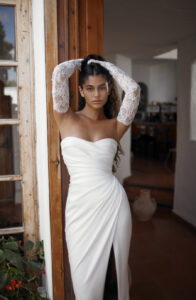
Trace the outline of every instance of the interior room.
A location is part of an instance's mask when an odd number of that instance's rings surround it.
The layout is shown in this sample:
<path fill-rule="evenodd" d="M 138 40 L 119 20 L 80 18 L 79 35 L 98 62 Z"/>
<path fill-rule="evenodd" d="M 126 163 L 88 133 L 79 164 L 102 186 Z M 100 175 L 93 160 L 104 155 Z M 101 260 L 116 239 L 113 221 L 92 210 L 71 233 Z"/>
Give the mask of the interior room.
<path fill-rule="evenodd" d="M 132 290 L 131 299 L 194 299 L 196 293 L 193 270 L 196 266 L 194 255 L 196 248 L 195 228 L 196 224 L 196 192 L 194 188 L 194 172 L 191 166 L 196 165 L 196 146 L 194 134 L 195 130 L 193 116 L 195 109 L 193 97 L 195 80 L 193 68 L 195 63 L 196 38 L 195 13 L 196 7 L 194 1 L 131 1 L 104 1 L 104 54 L 107 59 L 115 63 L 135 79 L 141 88 L 141 97 L 139 107 L 130 130 L 120 142 L 127 155 L 121 157 L 121 162 L 117 175 L 123 184 L 128 196 L 133 217 L 133 233 L 130 254 L 130 264 L 132 268 Z M 138 211 L 143 209 L 145 212 L 152 207 L 148 220 L 144 213 L 139 215 Z"/>

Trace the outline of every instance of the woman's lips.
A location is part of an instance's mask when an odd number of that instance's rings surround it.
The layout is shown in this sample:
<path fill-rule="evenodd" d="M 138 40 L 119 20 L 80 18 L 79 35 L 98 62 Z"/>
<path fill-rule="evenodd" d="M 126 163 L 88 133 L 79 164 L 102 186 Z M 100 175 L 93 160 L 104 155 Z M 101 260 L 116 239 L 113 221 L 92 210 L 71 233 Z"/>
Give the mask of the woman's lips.
<path fill-rule="evenodd" d="M 100 100 L 92 100 L 93 103 L 100 103 L 102 101 Z"/>

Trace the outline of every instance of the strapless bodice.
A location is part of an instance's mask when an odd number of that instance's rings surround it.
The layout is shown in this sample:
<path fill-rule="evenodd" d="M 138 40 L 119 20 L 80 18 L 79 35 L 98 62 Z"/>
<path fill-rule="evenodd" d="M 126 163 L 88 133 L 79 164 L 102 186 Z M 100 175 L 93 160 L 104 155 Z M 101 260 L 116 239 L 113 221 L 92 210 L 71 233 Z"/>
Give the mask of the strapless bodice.
<path fill-rule="evenodd" d="M 92 299 L 103 300 L 103 295 L 106 273 L 111 249 L 113 245 L 116 256 L 117 276 L 120 280 L 118 284 L 118 299 L 128 300 L 128 290 L 129 286 L 127 272 L 127 266 L 131 229 L 131 218 L 130 209 L 127 196 L 125 190 L 112 171 L 113 162 L 117 149 L 118 142 L 112 138 L 104 138 L 93 142 L 72 136 L 64 138 L 61 142 L 62 155 L 70 176 L 70 182 L 67 195 L 65 210 L 65 234 L 74 289 L 76 292 L 76 299 L 81 300 Z M 86 290 L 93 287 L 88 297 L 86 297 Z M 94 290 L 98 287 L 95 295 Z"/>
<path fill-rule="evenodd" d="M 113 161 L 117 148 L 117 141 L 112 138 L 104 138 L 93 142 L 80 138 L 72 136 L 69 136 L 62 139 L 61 144 L 62 155 L 67 168 L 72 180 L 75 179 L 75 180 L 85 178 L 85 175 L 88 175 L 88 180 L 90 175 L 95 175 L 93 174 L 99 175 L 108 174 L 112 175 L 112 169 Z"/>

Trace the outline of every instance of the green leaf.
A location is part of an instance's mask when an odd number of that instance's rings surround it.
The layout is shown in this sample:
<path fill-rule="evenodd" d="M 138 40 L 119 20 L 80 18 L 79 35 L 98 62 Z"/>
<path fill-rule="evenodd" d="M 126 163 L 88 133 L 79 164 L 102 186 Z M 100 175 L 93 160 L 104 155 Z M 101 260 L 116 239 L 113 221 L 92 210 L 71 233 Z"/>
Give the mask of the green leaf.
<path fill-rule="evenodd" d="M 49 300 L 49 298 L 43 297 L 38 293 L 37 292 L 35 296 L 37 297 L 34 299 L 39 300 Z"/>
<path fill-rule="evenodd" d="M 8 273 L 5 271 L 6 272 L 0 271 L 0 289 L 2 289 L 5 285 L 7 281 L 8 277 Z"/>
<path fill-rule="evenodd" d="M 36 243 L 37 248 L 38 247 L 43 248 L 43 240 L 39 241 Z"/>
<path fill-rule="evenodd" d="M 0 263 L 1 263 L 5 260 L 5 256 L 4 251 L 0 249 Z"/>
<path fill-rule="evenodd" d="M 34 282 L 39 279 L 37 278 L 39 277 L 35 276 L 27 280 L 28 283 L 33 282 Z"/>
<path fill-rule="evenodd" d="M 16 238 L 15 237 L 11 235 L 10 237 L 9 235 L 8 241 L 12 242 L 16 240 Z"/>
<path fill-rule="evenodd" d="M 20 255 L 20 254 L 14 252 L 8 249 L 5 249 L 5 256 L 8 261 L 13 265 L 19 269 L 20 271 L 24 271 L 24 266 L 22 258 Z"/>
<path fill-rule="evenodd" d="M 20 270 L 15 267 L 11 267 L 10 265 L 9 271 L 10 277 L 14 277 L 20 279 L 24 276 L 24 272 Z"/>
<path fill-rule="evenodd" d="M 34 261 L 29 261 L 28 263 L 31 269 L 36 270 L 41 272 L 42 268 L 42 264 L 39 263 Z"/>
<path fill-rule="evenodd" d="M 25 245 L 25 250 L 30 251 L 33 249 L 34 245 L 34 243 L 32 241 L 28 240 L 26 241 L 24 247 Z"/>
<path fill-rule="evenodd" d="M 4 249 L 9 249 L 13 251 L 17 251 L 18 253 L 19 249 L 18 242 L 14 241 L 10 241 L 12 242 L 7 242 L 3 244 Z"/>

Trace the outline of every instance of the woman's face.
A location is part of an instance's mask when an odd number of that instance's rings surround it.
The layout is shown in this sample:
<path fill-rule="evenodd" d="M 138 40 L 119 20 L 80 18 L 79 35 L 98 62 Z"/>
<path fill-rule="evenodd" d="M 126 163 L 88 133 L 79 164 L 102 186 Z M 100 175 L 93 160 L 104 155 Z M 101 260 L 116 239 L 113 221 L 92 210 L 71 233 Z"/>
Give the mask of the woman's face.
<path fill-rule="evenodd" d="M 82 87 L 82 89 L 79 85 L 79 90 L 82 97 L 84 97 L 86 101 L 86 105 L 88 105 L 92 108 L 96 109 L 101 108 L 104 106 L 107 101 L 109 93 L 110 93 L 108 83 L 104 76 L 100 75 L 93 75 L 88 77 Z"/>

